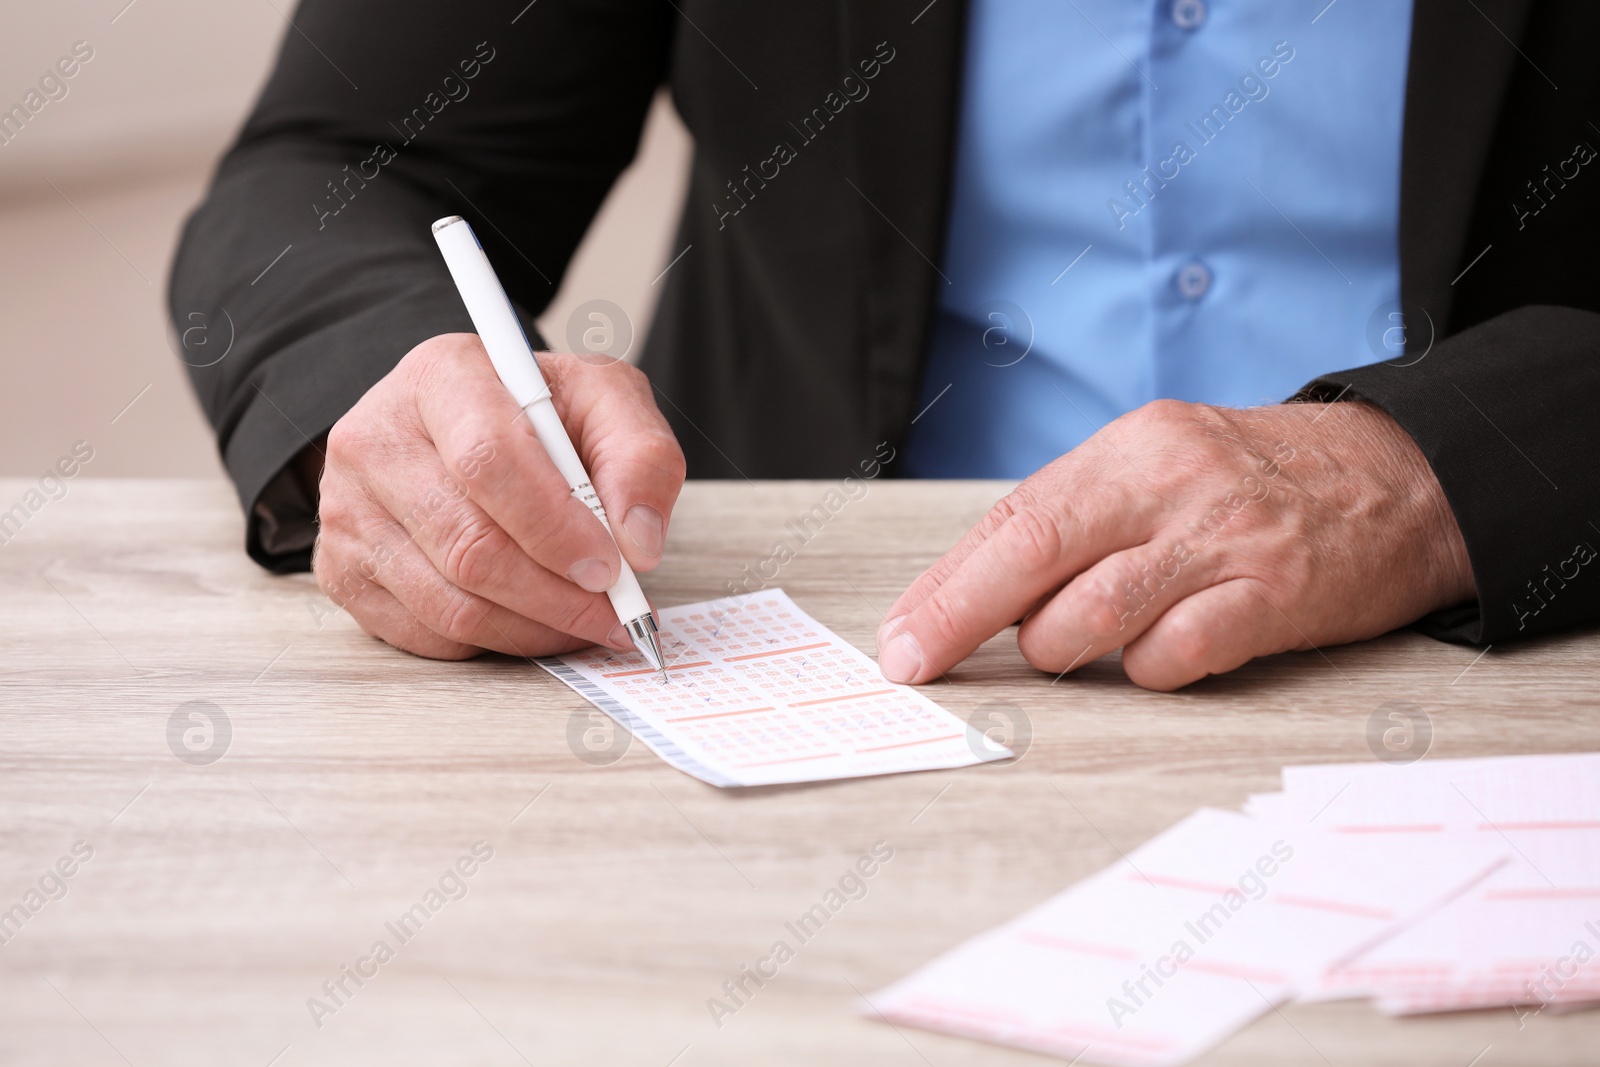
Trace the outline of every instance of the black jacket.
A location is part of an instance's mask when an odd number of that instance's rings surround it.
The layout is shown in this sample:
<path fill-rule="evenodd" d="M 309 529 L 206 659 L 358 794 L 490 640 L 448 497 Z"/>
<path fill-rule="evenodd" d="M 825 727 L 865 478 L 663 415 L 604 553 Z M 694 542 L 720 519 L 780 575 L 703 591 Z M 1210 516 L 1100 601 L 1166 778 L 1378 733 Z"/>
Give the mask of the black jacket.
<path fill-rule="evenodd" d="M 315 506 L 284 469 L 419 341 L 471 327 L 428 231 L 432 219 L 457 212 L 471 219 L 531 331 L 601 200 L 632 156 L 653 91 L 665 83 L 696 142 L 690 190 L 657 318 L 642 359 L 697 477 L 838 477 L 907 431 L 928 336 L 948 206 L 965 14 L 962 0 L 846 0 L 779 5 L 716 0 L 510 0 L 445 7 L 419 0 L 303 0 L 263 96 L 184 231 L 169 302 L 195 385 L 249 517 L 250 554 L 278 571 L 307 567 Z M 1306 396 L 1362 396 L 1384 407 L 1421 445 L 1448 495 L 1472 558 L 1480 603 L 1428 620 L 1435 635 L 1487 643 L 1600 618 L 1600 474 L 1595 470 L 1600 410 L 1600 164 L 1588 162 L 1600 144 L 1600 7 L 1591 0 L 1415 0 L 1402 149 L 1400 255 L 1410 345 L 1405 359 L 1319 377 Z"/>

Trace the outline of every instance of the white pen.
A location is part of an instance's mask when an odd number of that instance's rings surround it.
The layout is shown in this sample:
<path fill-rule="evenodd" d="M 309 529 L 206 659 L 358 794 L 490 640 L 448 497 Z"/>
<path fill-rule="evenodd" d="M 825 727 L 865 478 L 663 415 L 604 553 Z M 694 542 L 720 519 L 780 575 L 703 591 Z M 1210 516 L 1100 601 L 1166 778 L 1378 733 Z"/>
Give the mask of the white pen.
<path fill-rule="evenodd" d="M 536 435 L 577 498 L 587 506 L 610 534 L 609 519 L 552 401 L 552 395 L 524 331 L 499 280 L 470 225 L 458 215 L 437 220 L 431 228 L 450 273 L 497 374 L 533 426 Z M 620 570 L 617 580 L 606 593 L 635 646 L 667 681 L 666 664 L 659 645 L 657 622 L 635 576 L 619 549 Z"/>

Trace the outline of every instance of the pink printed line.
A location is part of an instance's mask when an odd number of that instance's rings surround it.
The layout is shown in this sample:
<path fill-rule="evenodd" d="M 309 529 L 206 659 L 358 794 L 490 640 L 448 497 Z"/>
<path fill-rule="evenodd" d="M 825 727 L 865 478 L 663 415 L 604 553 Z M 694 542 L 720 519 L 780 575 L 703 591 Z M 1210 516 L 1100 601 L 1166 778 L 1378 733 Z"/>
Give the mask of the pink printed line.
<path fill-rule="evenodd" d="M 1543 899 L 1588 899 L 1600 897 L 1600 887 L 1575 887 L 1571 888 L 1533 889 L 1487 891 L 1484 895 L 1484 900 L 1503 901 Z"/>
<path fill-rule="evenodd" d="M 1600 821 L 1543 821 L 1482 823 L 1475 826 L 1478 831 L 1539 830 L 1600 829 Z M 1334 831 L 1344 833 L 1408 833 L 1441 832 L 1446 829 L 1445 824 L 1359 824 L 1335 826 Z"/>
<path fill-rule="evenodd" d="M 1138 955 L 1133 950 L 1078 941 L 1030 931 L 1018 934 L 1018 940 L 1039 946 L 1092 955 L 1130 961 L 1138 959 Z"/>
<path fill-rule="evenodd" d="M 1193 960 L 1182 965 L 1183 969 L 1229 977 L 1249 980 L 1254 979 L 1278 983 L 1287 982 L 1287 976 L 1281 972 L 1217 963 L 1211 963 L 1200 960 Z"/>
<path fill-rule="evenodd" d="M 1146 1051 L 1160 1051 L 1171 1047 L 1176 1042 L 1173 1038 L 1163 1035 L 1152 1038 L 1136 1038 L 1093 1027 L 1073 1024 L 1060 1024 L 1047 1028 L 1035 1026 L 1024 1028 L 1024 1033 L 1068 1036 L 1080 1040 L 1092 1037 L 1092 1043 L 1121 1045 L 1131 1049 Z"/>
<path fill-rule="evenodd" d="M 841 701 L 860 699 L 868 697 L 895 693 L 893 689 L 880 690 L 862 693 L 855 693 L 832 697 L 792 703 L 788 706 L 792 708 L 808 706 Z"/>
<path fill-rule="evenodd" d="M 1443 973 L 1448 973 L 1456 969 L 1453 964 L 1418 964 L 1362 966 L 1349 965 L 1333 968 L 1328 973 L 1326 978 L 1355 978 L 1367 976 Z"/>
<path fill-rule="evenodd" d="M 1239 892 L 1235 886 L 1210 883 L 1161 875 L 1147 875 L 1133 874 L 1128 876 L 1129 881 L 1144 882 L 1217 894 L 1224 894 L 1230 892 Z"/>
<path fill-rule="evenodd" d="M 1026 1019 L 1017 1013 L 986 1005 L 970 1004 L 950 1001 L 923 993 L 913 995 L 903 1010 L 963 1016 L 1018 1026 L 1026 1025 Z"/>
<path fill-rule="evenodd" d="M 672 723 L 686 722 L 775 711 L 773 707 L 769 706 L 718 713 L 711 713 L 673 718 L 665 721 Z"/>
<path fill-rule="evenodd" d="M 808 645 L 723 657 L 725 662 L 735 662 L 810 650 L 827 647 L 828 641 Z"/>
<path fill-rule="evenodd" d="M 858 754 L 862 753 L 882 751 L 931 743 L 952 740 L 960 738 L 964 735 L 957 734 L 918 740 L 855 750 Z"/>
<path fill-rule="evenodd" d="M 1431 986 L 1421 986 L 1396 983 L 1380 986 L 1378 996 L 1386 998 L 1406 999 L 1412 1002 L 1444 1002 L 1449 999 L 1476 999 L 1489 997 L 1502 1002 L 1529 1002 L 1530 995 L 1533 1002 L 1543 1001 L 1549 1003 L 1565 1001 L 1594 999 L 1598 987 L 1592 982 L 1569 981 L 1559 989 L 1550 991 L 1548 997 L 1541 998 L 1524 987 L 1538 984 L 1533 978 L 1518 982 L 1491 982 L 1463 981 Z"/>
<path fill-rule="evenodd" d="M 1431 982 L 1425 985 L 1420 982 L 1391 982 L 1395 989 L 1410 989 L 1414 992 L 1419 989 L 1458 990 L 1519 989 L 1522 985 L 1537 984 L 1536 977 L 1542 976 L 1542 971 L 1518 971 L 1518 973 L 1499 977 L 1462 977 L 1446 982 Z M 1550 991 L 1551 996 L 1570 995 L 1574 992 L 1592 992 L 1600 983 L 1600 979 L 1585 979 L 1581 977 L 1570 977 L 1559 989 Z"/>
<path fill-rule="evenodd" d="M 644 669 L 603 674 L 602 677 L 610 679 L 647 675 L 660 674 L 658 670 L 654 668 Z M 679 671 L 691 668 L 710 666 L 709 661 L 684 664 L 668 664 L 670 670 Z"/>
<path fill-rule="evenodd" d="M 788 758 L 775 760 L 746 763 L 737 765 L 741 768 L 748 768 L 768 766 L 787 763 L 839 757 L 841 754 L 835 752 L 809 756 Z"/>
<path fill-rule="evenodd" d="M 1368 918 L 1387 920 L 1395 917 L 1394 912 L 1382 908 L 1287 894 L 1281 894 L 1273 898 L 1275 902 L 1286 905 L 1303 907 Z"/>

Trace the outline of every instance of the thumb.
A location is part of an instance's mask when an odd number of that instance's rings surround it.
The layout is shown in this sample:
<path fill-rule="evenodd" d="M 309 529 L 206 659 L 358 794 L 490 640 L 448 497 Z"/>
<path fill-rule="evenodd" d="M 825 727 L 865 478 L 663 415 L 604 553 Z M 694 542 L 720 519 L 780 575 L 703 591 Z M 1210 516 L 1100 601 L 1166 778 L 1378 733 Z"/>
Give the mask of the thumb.
<path fill-rule="evenodd" d="M 552 389 L 555 402 L 609 518 L 617 543 L 630 566 L 638 572 L 653 569 L 660 559 L 671 514 L 685 479 L 685 459 L 673 432 L 655 404 L 651 384 L 642 372 L 625 362 L 542 352 L 538 358 Z"/>

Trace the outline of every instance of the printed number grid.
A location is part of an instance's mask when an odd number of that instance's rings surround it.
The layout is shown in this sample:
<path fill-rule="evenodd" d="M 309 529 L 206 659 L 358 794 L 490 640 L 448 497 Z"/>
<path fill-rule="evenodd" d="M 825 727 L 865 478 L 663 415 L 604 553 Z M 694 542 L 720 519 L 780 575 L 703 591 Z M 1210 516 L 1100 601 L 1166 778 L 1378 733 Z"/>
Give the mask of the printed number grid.
<path fill-rule="evenodd" d="M 834 637 L 814 622 L 775 597 L 758 597 L 723 605 L 715 605 L 700 609 L 666 613 L 661 620 L 664 626 L 713 657 L 726 660 L 738 660 L 750 654 L 760 654 L 807 645 L 826 645 Z"/>
<path fill-rule="evenodd" d="M 637 653 L 595 648 L 566 658 L 568 663 L 588 673 L 688 752 L 750 778 L 803 773 L 819 778 L 976 761 L 966 747 L 964 724 L 919 694 L 887 682 L 872 662 L 800 611 L 780 593 L 671 609 L 658 615 L 671 678 L 665 684 Z"/>

